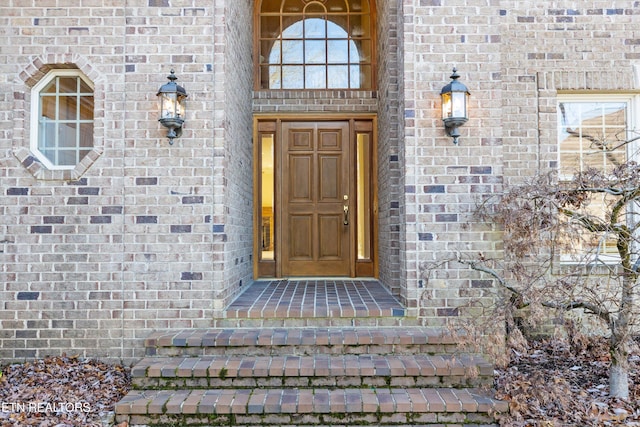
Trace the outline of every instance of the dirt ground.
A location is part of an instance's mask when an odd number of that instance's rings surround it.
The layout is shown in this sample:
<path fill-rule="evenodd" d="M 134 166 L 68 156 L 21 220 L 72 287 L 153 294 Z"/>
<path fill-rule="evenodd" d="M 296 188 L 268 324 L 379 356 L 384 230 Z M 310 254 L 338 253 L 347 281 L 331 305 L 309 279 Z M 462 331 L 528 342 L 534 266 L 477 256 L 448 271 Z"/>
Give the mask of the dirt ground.
<path fill-rule="evenodd" d="M 511 349 L 511 361 L 508 367 L 496 371 L 496 380 L 497 398 L 510 402 L 510 414 L 501 419 L 501 426 L 518 427 L 543 427 L 640 426 L 640 354 L 634 352 L 630 358 L 631 365 L 630 380 L 630 397 L 628 402 L 608 398 L 608 370 L 610 359 L 606 340 L 601 338 L 584 339 L 580 342 L 574 343 L 573 348 L 567 341 L 551 339 L 531 342 L 527 350 L 520 352 Z"/>
<path fill-rule="evenodd" d="M 108 421 L 115 405 L 130 388 L 130 378 L 128 370 L 123 366 L 106 364 L 93 360 L 85 360 L 75 356 L 71 357 L 51 357 L 27 363 L 10 365 L 3 367 L 0 382 L 0 426 L 5 427 L 27 426 L 56 427 L 80 426 L 85 427 L 103 427 Z"/>

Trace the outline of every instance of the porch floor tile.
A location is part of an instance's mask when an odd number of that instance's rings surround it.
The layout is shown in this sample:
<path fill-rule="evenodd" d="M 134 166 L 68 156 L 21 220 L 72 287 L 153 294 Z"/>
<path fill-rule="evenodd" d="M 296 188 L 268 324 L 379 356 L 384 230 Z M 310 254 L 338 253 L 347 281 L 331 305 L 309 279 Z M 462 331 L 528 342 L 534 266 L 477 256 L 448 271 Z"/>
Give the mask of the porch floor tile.
<path fill-rule="evenodd" d="M 398 317 L 405 316 L 405 307 L 377 280 L 344 279 L 336 280 L 327 279 L 315 280 L 283 280 L 256 281 L 226 309 L 226 317 L 239 319 L 282 318 L 371 317 Z"/>

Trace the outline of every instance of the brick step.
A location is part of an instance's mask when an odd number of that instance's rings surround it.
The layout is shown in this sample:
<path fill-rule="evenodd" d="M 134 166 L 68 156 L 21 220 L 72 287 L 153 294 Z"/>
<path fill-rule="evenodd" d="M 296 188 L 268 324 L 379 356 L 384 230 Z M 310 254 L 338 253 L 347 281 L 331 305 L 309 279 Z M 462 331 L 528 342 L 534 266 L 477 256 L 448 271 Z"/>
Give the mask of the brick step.
<path fill-rule="evenodd" d="M 495 426 L 492 414 L 506 412 L 509 404 L 492 399 L 479 390 L 471 389 L 433 388 L 428 389 L 414 388 L 304 388 L 258 389 L 220 389 L 132 391 L 116 405 L 116 422 L 128 421 L 131 426 L 188 425 L 208 426 L 235 425 L 241 426 L 298 425 L 389 425 L 428 425 L 471 424 L 478 426 Z"/>
<path fill-rule="evenodd" d="M 327 387 L 417 387 L 430 386 L 453 387 L 468 387 L 491 386 L 493 382 L 493 366 L 477 355 L 456 357 L 449 355 L 319 355 L 303 356 L 241 356 L 157 357 L 144 358 L 132 368 L 132 379 L 134 387 L 141 389 L 182 388 L 229 388 L 304 387 L 322 386 Z"/>
<path fill-rule="evenodd" d="M 339 316 L 333 317 L 288 317 L 284 318 L 264 317 L 255 318 L 249 317 L 243 317 L 225 312 L 225 314 L 230 317 L 214 319 L 213 324 L 216 328 L 286 328 L 311 327 L 382 327 L 421 326 L 421 320 L 414 314 L 415 310 L 405 309 L 405 316 L 379 316 L 343 317 Z"/>
<path fill-rule="evenodd" d="M 457 352 L 456 343 L 454 338 L 438 329 L 415 326 L 403 327 L 340 327 L 268 328 L 225 328 L 201 329 L 154 333 L 145 340 L 146 354 L 150 356 L 246 355 L 266 355 L 343 354 L 444 354 Z"/>

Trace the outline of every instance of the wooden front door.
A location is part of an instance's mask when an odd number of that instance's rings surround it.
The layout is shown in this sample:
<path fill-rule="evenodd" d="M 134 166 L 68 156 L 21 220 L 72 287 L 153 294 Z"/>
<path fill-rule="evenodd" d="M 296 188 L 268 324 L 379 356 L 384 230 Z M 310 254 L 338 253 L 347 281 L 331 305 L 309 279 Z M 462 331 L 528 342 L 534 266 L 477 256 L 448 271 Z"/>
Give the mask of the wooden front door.
<path fill-rule="evenodd" d="M 280 156 L 280 203 L 281 213 L 279 217 L 281 269 L 281 276 L 352 276 L 351 267 L 351 175 L 349 122 L 343 121 L 326 122 L 283 122 Z"/>
<path fill-rule="evenodd" d="M 375 116 L 315 119 L 295 117 L 257 117 L 255 123 L 254 168 L 254 255 L 254 270 L 256 278 L 308 276 L 377 277 L 377 202 Z"/>

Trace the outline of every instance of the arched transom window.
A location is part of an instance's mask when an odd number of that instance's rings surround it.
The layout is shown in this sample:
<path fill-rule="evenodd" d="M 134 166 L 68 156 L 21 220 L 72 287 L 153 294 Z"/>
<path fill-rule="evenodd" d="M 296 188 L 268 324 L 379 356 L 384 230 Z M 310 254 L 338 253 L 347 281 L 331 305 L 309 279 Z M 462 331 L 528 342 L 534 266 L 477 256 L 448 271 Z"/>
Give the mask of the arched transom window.
<path fill-rule="evenodd" d="M 372 33 L 372 12 L 368 0 L 261 0 L 257 21 L 258 43 L 257 68 L 259 89 L 373 89 L 374 73 L 374 41 Z"/>

